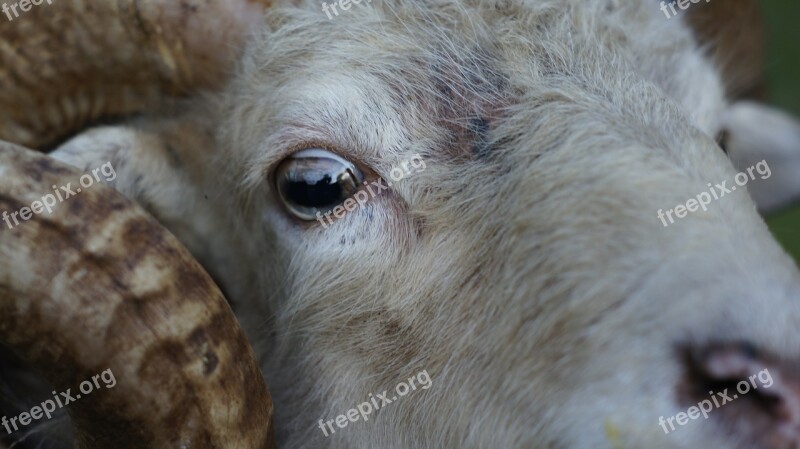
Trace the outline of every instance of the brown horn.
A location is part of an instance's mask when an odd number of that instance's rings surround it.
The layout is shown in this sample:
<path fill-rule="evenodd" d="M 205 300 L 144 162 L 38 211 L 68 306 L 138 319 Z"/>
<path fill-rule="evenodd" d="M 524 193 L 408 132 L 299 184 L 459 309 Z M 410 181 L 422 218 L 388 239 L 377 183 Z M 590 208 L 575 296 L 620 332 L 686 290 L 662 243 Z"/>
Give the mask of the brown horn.
<path fill-rule="evenodd" d="M 74 427 L 77 448 L 141 449 L 218 448 L 272 449 L 271 400 L 250 346 L 220 291 L 185 248 L 167 231 L 139 207 L 101 182 L 82 189 L 79 172 L 46 156 L 6 143 L 0 143 L 0 213 L 7 212 L 0 220 L 0 339 L 41 373 L 62 393 L 69 387 L 76 401 L 68 406 Z M 76 194 L 58 203 L 50 214 L 13 214 L 54 193 L 52 186 L 69 186 Z M 113 388 L 97 388 L 79 398 L 81 383 L 109 369 L 117 381 Z"/>
<path fill-rule="evenodd" d="M 0 30 L 0 139 L 37 149 L 48 146 L 100 119 L 127 115 L 166 106 L 169 98 L 173 99 L 203 88 L 213 88 L 224 80 L 251 25 L 261 17 L 259 3 L 266 5 L 269 0 L 60 0 L 48 1 L 24 11 L 14 9 L 18 16 L 2 14 Z"/>
<path fill-rule="evenodd" d="M 728 94 L 732 99 L 745 98 L 763 99 L 766 93 L 765 86 L 765 72 L 766 31 L 758 0 L 726 0 L 710 2 L 694 5 L 687 12 L 687 19 L 699 41 L 708 48 L 709 54 L 722 72 Z"/>

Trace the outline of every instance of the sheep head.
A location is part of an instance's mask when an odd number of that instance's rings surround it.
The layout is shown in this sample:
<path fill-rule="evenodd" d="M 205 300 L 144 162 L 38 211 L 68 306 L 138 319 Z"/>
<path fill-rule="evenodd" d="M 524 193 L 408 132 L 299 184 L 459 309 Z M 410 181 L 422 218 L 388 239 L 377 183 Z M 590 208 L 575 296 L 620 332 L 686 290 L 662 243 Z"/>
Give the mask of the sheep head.
<path fill-rule="evenodd" d="M 107 160 L 120 167 L 113 187 L 139 203 L 177 235 L 223 286 L 251 340 L 276 402 L 276 434 L 285 447 L 375 448 L 526 447 L 778 448 L 799 441 L 794 418 L 762 392 L 720 410 L 708 423 L 665 435 L 657 418 L 679 412 L 752 369 L 776 372 L 778 404 L 795 404 L 795 362 L 800 356 L 800 342 L 791 325 L 800 317 L 798 269 L 771 238 L 744 189 L 726 194 L 707 209 L 664 226 L 656 213 L 708 191 L 707 183 L 734 179 L 735 169 L 713 139 L 725 126 L 730 102 L 738 93 L 755 90 L 759 75 L 729 63 L 730 54 L 757 59 L 745 46 L 720 44 L 708 55 L 696 36 L 713 40 L 727 32 L 710 27 L 696 34 L 683 18 L 665 19 L 654 2 L 565 0 L 416 2 L 401 0 L 362 2 L 328 19 L 317 2 L 286 1 L 272 7 L 239 50 L 234 77 L 162 112 L 151 104 L 181 93 L 158 81 L 140 119 L 91 130 L 63 144 L 50 156 L 85 169 Z M 371 392 L 387 398 L 371 418 L 344 425 L 337 418 L 366 400 Z M 402 400 L 391 389 L 424 369 L 434 381 L 431 388 Z M 324 215 L 357 195 L 370 197 L 349 212 Z M 693 8 L 720 13 L 716 3 L 699 3 Z"/>

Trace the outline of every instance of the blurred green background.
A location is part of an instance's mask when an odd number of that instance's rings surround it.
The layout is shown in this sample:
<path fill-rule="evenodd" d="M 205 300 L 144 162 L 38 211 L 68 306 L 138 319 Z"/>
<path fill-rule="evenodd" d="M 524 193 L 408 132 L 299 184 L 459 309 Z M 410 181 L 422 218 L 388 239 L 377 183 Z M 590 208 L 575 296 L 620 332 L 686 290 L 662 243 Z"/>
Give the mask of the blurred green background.
<path fill-rule="evenodd" d="M 796 24 L 800 17 L 800 0 L 762 0 L 768 32 L 767 74 L 769 85 L 769 97 L 772 104 L 792 113 L 795 117 L 800 117 L 800 27 Z M 800 263 L 800 204 L 766 218 L 767 222 L 775 236 L 794 257 Z"/>

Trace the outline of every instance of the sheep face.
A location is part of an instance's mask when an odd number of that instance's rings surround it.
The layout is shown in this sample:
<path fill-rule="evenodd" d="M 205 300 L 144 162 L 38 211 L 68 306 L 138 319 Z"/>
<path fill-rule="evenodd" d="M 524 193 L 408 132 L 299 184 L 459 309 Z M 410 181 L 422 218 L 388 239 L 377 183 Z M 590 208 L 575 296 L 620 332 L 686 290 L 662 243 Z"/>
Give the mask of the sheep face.
<path fill-rule="evenodd" d="M 708 419 L 664 431 L 658 420 L 687 410 L 732 379 L 766 370 L 788 376 L 800 342 L 790 323 L 799 319 L 797 269 L 772 240 L 743 187 L 733 190 L 735 170 L 714 141 L 726 103 L 720 78 L 680 19 L 667 20 L 652 2 L 555 1 L 449 3 L 373 2 L 350 8 L 329 20 L 316 4 L 270 10 L 264 32 L 252 39 L 233 84 L 223 93 L 217 146 L 222 174 L 211 187 L 234 197 L 222 210 L 237 231 L 256 237 L 238 254 L 258 275 L 229 288 L 237 311 L 259 348 L 276 405 L 276 430 L 285 447 L 373 448 L 520 447 L 768 447 L 797 439 L 758 391 L 714 411 Z M 309 155 L 335 178 L 337 173 L 369 184 L 380 177 L 393 185 L 329 220 L 297 211 L 303 200 L 297 179 L 320 179 L 307 164 Z M 432 377 L 431 387 L 395 401 L 343 428 L 334 419 L 377 394 L 389 390 L 424 369 Z M 729 191 L 706 207 L 666 225 L 657 215 L 714 188 L 725 180 Z M 791 403 L 792 393 L 779 393 L 779 402 Z"/>
<path fill-rule="evenodd" d="M 115 19 L 98 43 L 119 42 L 118 59 L 62 63 L 71 72 L 85 70 L 92 81 L 64 96 L 8 90 L 0 132 L 4 139 L 42 146 L 96 116 L 143 110 L 141 119 L 83 133 L 50 155 L 75 166 L 91 168 L 110 161 L 117 171 L 112 186 L 140 204 L 179 238 L 221 285 L 257 352 L 275 401 L 275 428 L 281 448 L 388 448 L 784 448 L 797 443 L 797 368 L 798 270 L 768 234 L 733 166 L 712 138 L 732 122 L 755 128 L 740 112 L 730 115 L 727 94 L 749 85 L 753 74 L 731 77 L 707 58 L 683 17 L 668 18 L 650 0 L 364 1 L 328 15 L 316 2 L 303 0 L 274 4 L 261 23 L 254 3 L 218 0 L 193 9 L 166 0 L 144 2 L 53 5 L 54 23 L 76 23 L 63 38 L 44 25 L 28 53 L 53 64 L 48 42 L 81 42 L 66 55 L 103 55 L 104 45 L 88 45 L 83 28 L 89 14 Z M 791 178 L 796 172 L 767 159 L 745 171 L 749 185 L 770 182 L 771 167 Z M 118 93 L 108 79 L 125 78 L 137 72 L 147 85 Z M 788 124 L 773 134 L 781 149 L 798 147 Z M 749 394 L 736 398 L 741 379 L 754 383 Z M 171 95 L 201 92 L 189 101 L 174 102 Z M 175 432 L 161 429 L 166 443 L 151 447 L 170 447 Z M 113 107 L 101 112 L 86 97 Z M 23 34 L 15 27 L 7 38 L 15 42 Z M 717 3 L 691 4 L 699 12 Z M 28 65 L 13 63 L 12 76 Z M 46 81 L 59 71 L 41 71 Z M 217 402 L 204 404 L 218 414 Z"/>

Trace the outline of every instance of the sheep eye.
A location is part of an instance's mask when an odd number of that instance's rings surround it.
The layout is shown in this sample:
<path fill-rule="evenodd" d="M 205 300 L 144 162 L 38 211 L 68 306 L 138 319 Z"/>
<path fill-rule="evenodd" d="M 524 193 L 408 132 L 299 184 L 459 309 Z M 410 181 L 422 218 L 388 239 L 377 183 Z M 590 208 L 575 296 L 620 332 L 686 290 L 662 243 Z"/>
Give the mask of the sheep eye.
<path fill-rule="evenodd" d="M 335 154 L 322 149 L 306 149 L 293 154 L 280 163 L 276 173 L 276 186 L 280 199 L 290 212 L 299 219 L 308 221 L 316 219 L 318 213 L 323 214 L 337 206 L 355 193 L 358 188 L 362 185 L 364 178 L 361 172 L 351 163 Z"/>
<path fill-rule="evenodd" d="M 728 154 L 728 150 L 727 146 L 729 138 L 729 134 L 727 130 L 723 130 L 718 133 L 716 138 L 716 142 L 718 145 L 726 155 Z"/>

